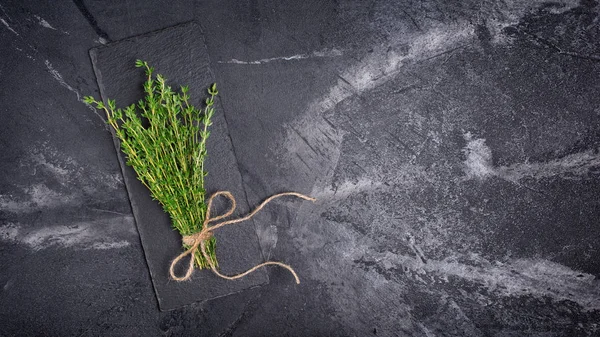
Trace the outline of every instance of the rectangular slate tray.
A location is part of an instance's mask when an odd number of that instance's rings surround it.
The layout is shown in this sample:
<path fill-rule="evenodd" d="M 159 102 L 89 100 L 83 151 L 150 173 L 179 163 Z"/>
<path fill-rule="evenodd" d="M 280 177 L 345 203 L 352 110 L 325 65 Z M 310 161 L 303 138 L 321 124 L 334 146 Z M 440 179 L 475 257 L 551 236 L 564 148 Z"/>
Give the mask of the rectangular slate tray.
<path fill-rule="evenodd" d="M 115 99 L 118 107 L 125 107 L 143 98 L 142 84 L 145 80 L 144 70 L 135 67 L 135 59 L 145 60 L 156 69 L 155 73 L 162 74 L 174 89 L 182 85 L 189 85 L 193 104 L 199 107 L 207 95 L 206 90 L 214 81 L 201 27 L 194 23 L 187 23 L 159 31 L 118 41 L 89 51 L 103 100 Z M 168 310 L 177 308 L 193 302 L 207 300 L 227 295 L 269 282 L 265 270 L 259 270 L 239 280 L 229 281 L 218 278 L 209 270 L 196 270 L 190 281 L 178 282 L 170 279 L 168 272 L 171 261 L 182 252 L 181 238 L 178 232 L 172 229 L 170 219 L 157 201 L 152 200 L 150 193 L 137 179 L 134 170 L 125 164 L 124 154 L 120 150 L 120 144 L 112 133 L 134 215 L 160 309 Z M 206 187 L 209 194 L 218 190 L 230 190 L 236 197 L 238 204 L 238 215 L 247 213 L 248 207 L 237 162 L 233 151 L 221 105 L 216 104 L 216 109 L 207 146 L 208 156 L 205 163 L 209 174 L 206 179 Z M 244 223 L 224 227 L 215 232 L 217 243 L 217 255 L 222 273 L 229 274 L 239 273 L 261 262 L 262 257 L 254 225 L 251 220 Z M 221 213 L 226 205 L 223 201 L 213 212 L 214 216 Z"/>

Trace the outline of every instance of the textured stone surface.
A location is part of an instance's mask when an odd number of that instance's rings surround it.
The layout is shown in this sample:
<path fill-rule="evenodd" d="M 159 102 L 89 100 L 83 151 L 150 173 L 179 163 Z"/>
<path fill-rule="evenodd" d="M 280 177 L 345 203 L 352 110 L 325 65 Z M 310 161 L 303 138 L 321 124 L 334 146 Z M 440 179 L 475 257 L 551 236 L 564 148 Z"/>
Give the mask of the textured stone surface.
<path fill-rule="evenodd" d="M 144 70 L 133 67 L 136 59 L 145 60 L 155 68 L 157 74 L 162 74 L 174 89 L 187 84 L 191 89 L 191 104 L 201 106 L 208 87 L 214 82 L 201 30 L 197 24 L 189 23 L 92 49 L 90 53 L 103 100 L 114 99 L 121 108 L 137 102 L 143 97 L 142 84 L 145 80 Z M 201 300 L 206 300 L 226 295 L 267 282 L 267 276 L 263 269 L 233 282 L 219 278 L 209 271 L 196 272 L 190 282 L 174 282 L 169 275 L 169 266 L 172 259 L 182 252 L 181 237 L 178 232 L 173 230 L 168 216 L 157 201 L 152 200 L 148 189 L 139 182 L 133 169 L 125 165 L 124 155 L 119 151 L 121 165 L 127 190 L 160 307 L 164 310 L 172 309 Z M 237 215 L 249 212 L 240 176 L 222 110 L 217 108 L 211 129 L 211 136 L 207 143 L 208 158 L 206 162 L 206 169 L 209 173 L 206 179 L 207 194 L 220 190 L 227 190 L 237 197 Z M 262 258 L 252 219 L 245 223 L 234 226 L 226 226 L 214 233 L 217 240 L 217 255 L 221 271 L 226 274 L 238 274 L 261 262 Z M 214 215 L 223 214 L 225 207 L 213 209 Z M 178 268 L 178 274 L 182 273 L 184 268 Z"/>
<path fill-rule="evenodd" d="M 34 207 L 32 212 L 3 212 L 2 224 L 20 223 L 18 235 L 12 227 L 4 227 L 3 238 L 0 275 L 4 289 L 0 293 L 2 334 L 110 335 L 257 336 L 269 335 L 388 336 L 596 336 L 600 332 L 598 219 L 600 215 L 598 163 L 600 46 L 599 7 L 595 1 L 257 1 L 180 1 L 168 12 L 157 2 L 83 1 L 90 15 L 111 40 L 157 30 L 193 18 L 202 26 L 235 152 L 250 206 L 274 192 L 291 189 L 314 194 L 320 201 L 314 205 L 286 201 L 271 206 L 255 220 L 264 256 L 293 264 L 303 281 L 298 287 L 285 272 L 271 268 L 269 285 L 168 312 L 158 312 L 140 245 L 132 234 L 109 231 L 115 242 L 129 241 L 127 248 L 79 251 L 77 246 L 58 246 L 68 236 L 62 233 L 51 247 L 36 251 L 26 242 L 30 228 L 45 229 L 56 223 L 68 225 L 104 223 L 118 214 L 94 211 L 90 207 L 125 213 L 123 184 L 114 190 L 95 182 L 96 190 L 76 199 L 82 206 L 71 211 L 66 200 Z M 41 194 L 30 186 L 41 183 L 63 196 L 82 190 L 86 182 L 74 179 L 65 191 L 53 184 L 48 165 L 12 165 L 26 157 L 30 146 L 46 142 L 90 171 L 119 173 L 110 138 L 93 112 L 80 108 L 75 96 L 44 63 L 47 59 L 68 86 L 83 93 L 93 93 L 95 82 L 86 52 L 100 36 L 75 4 L 42 5 L 24 2 L 3 2 L 0 15 L 18 36 L 0 22 L 0 37 L 7 48 L 2 51 L 2 119 L 8 121 L 2 134 L 3 202 L 31 201 Z M 37 49 L 38 61 L 28 59 L 29 45 Z M 38 98 L 18 104 L 31 94 L 22 87 L 32 88 Z M 43 28 L 36 14 L 58 30 Z"/>
<path fill-rule="evenodd" d="M 350 334 L 480 336 L 597 334 L 600 297 L 598 259 L 598 187 L 598 142 L 599 74 L 598 9 L 595 3 L 463 2 L 459 5 L 440 1 L 412 2 L 373 1 L 369 2 L 318 2 L 249 5 L 243 14 L 217 9 L 206 25 L 208 44 L 218 81 L 223 83 L 224 104 L 250 203 L 283 188 L 299 189 L 320 198 L 316 206 L 307 205 L 289 215 L 271 214 L 279 223 L 291 219 L 288 225 L 270 226 L 270 221 L 257 221 L 263 242 L 273 256 L 292 256 L 301 273 L 324 286 L 314 298 L 328 298 L 327 307 Z M 239 336 L 259 328 L 262 320 L 256 319 L 242 327 Z M 262 134 L 248 142 L 244 134 Z M 286 307 L 300 310 L 300 305 L 286 302 Z M 256 310 L 257 318 L 272 311 Z M 257 156 L 253 148 L 267 149 Z"/>

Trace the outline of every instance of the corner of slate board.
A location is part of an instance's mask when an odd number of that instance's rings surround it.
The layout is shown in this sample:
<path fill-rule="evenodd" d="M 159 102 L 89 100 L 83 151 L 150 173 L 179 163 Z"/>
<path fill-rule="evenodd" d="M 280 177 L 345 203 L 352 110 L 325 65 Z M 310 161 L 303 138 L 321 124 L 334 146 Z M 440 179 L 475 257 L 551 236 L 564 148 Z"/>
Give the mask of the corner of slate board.
<path fill-rule="evenodd" d="M 119 41 L 89 51 L 103 100 L 115 99 L 118 107 L 125 107 L 143 98 L 142 84 L 145 78 L 143 70 L 135 67 L 135 59 L 143 59 L 156 68 L 156 73 L 166 77 L 173 88 L 177 88 L 181 85 L 189 85 L 193 104 L 200 107 L 207 94 L 206 90 L 214 81 L 201 29 L 196 23 L 187 23 L 155 32 Z M 259 270 L 239 280 L 229 281 L 218 278 L 209 270 L 195 270 L 191 281 L 177 282 L 170 279 L 168 273 L 171 261 L 182 251 L 180 234 L 172 229 L 170 219 L 159 204 L 151 198 L 150 193 L 137 179 L 134 170 L 125 164 L 124 156 L 119 147 L 118 141 L 113 136 L 132 208 L 159 305 L 161 310 L 171 310 L 198 301 L 213 299 L 267 283 L 269 278 L 264 270 Z M 248 206 L 236 160 L 229 137 L 223 112 L 216 109 L 207 146 L 208 156 L 206 164 L 208 173 L 206 184 L 208 194 L 221 189 L 231 191 L 239 202 L 236 214 L 248 213 Z M 226 274 L 237 274 L 263 261 L 253 221 L 249 221 L 233 226 L 225 226 L 214 233 L 217 240 L 217 255 L 221 270 Z M 215 214 L 224 211 L 217 208 Z"/>

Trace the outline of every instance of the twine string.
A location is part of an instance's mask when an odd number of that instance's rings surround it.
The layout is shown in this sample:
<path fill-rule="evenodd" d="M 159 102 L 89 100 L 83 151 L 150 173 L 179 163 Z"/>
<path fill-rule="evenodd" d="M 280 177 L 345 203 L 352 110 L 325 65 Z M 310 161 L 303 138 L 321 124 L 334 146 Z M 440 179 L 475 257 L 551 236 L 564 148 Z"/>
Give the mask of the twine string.
<path fill-rule="evenodd" d="M 206 215 L 203 223 L 202 230 L 196 233 L 182 237 L 183 243 L 190 246 L 190 248 L 176 257 L 172 262 L 170 268 L 170 276 L 177 281 L 185 281 L 191 278 L 194 268 L 194 257 L 199 248 L 201 253 L 207 261 L 212 271 L 218 276 L 224 279 L 233 280 L 243 277 L 253 272 L 262 267 L 269 265 L 276 265 L 287 269 L 294 277 L 297 284 L 300 283 L 299 277 L 291 266 L 280 262 L 272 261 L 266 261 L 255 266 L 244 272 L 231 276 L 224 275 L 219 272 L 206 250 L 206 246 L 205 242 L 213 236 L 213 231 L 227 225 L 243 222 L 251 218 L 270 202 L 275 199 L 284 196 L 293 196 L 314 202 L 317 199 L 295 192 L 286 192 L 277 194 L 270 197 L 265 200 L 255 209 L 244 217 L 223 221 L 210 227 L 209 224 L 226 218 L 233 214 L 237 205 L 234 196 L 228 191 L 219 191 L 210 196 L 208 202 Z M 213 200 L 219 196 L 223 196 L 230 200 L 231 205 L 226 213 L 211 218 L 211 211 Z M 191 255 L 188 267 L 184 276 L 177 276 L 174 270 L 177 264 L 188 255 Z"/>

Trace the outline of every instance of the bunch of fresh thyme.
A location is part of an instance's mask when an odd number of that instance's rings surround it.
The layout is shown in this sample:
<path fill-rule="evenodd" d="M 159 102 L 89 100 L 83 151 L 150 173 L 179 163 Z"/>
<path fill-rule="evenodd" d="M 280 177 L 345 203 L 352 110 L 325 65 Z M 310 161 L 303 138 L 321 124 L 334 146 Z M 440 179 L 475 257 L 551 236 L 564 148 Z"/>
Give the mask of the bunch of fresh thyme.
<path fill-rule="evenodd" d="M 146 61 L 136 60 L 136 67 L 145 69 L 147 79 L 144 85 L 145 98 L 134 104 L 124 109 L 118 109 L 114 100 L 108 100 L 106 105 L 90 96 L 84 98 L 87 104 L 94 104 L 97 108 L 106 111 L 108 124 L 112 126 L 121 144 L 122 151 L 126 154 L 127 165 L 132 166 L 141 182 L 149 189 L 153 198 L 161 203 L 165 211 L 170 215 L 173 226 L 183 237 L 200 231 L 206 214 L 204 178 L 207 174 L 204 168 L 204 161 L 207 155 L 206 142 L 210 134 L 208 128 L 212 123 L 214 98 L 218 93 L 215 83 L 207 90 L 210 96 L 205 100 L 206 105 L 203 111 L 189 104 L 189 87 L 181 86 L 181 93 L 174 92 L 171 87 L 166 85 L 166 79 L 159 74 L 153 77 L 154 70 Z M 217 265 L 215 250 L 215 241 L 214 237 L 207 241 L 206 249 L 213 263 Z M 199 251 L 194 256 L 196 265 L 200 268 L 206 268 L 210 265 Z"/>

